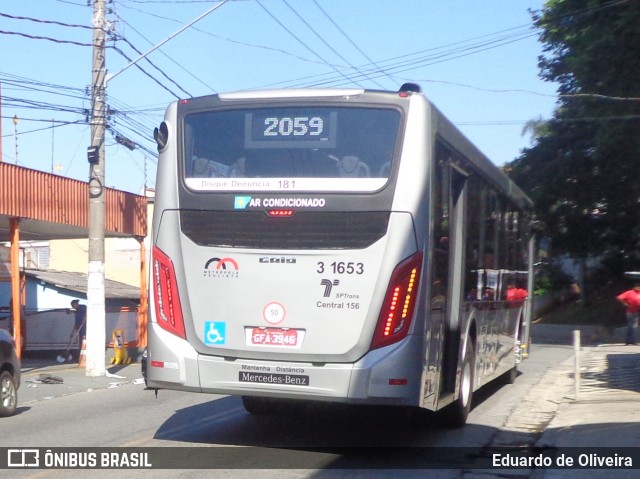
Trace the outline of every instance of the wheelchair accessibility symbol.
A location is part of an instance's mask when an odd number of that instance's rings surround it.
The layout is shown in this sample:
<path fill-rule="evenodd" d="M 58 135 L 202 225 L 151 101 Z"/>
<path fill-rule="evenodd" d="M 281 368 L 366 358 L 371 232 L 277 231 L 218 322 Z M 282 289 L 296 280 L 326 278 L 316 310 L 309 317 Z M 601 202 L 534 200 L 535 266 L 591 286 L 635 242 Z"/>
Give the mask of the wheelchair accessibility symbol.
<path fill-rule="evenodd" d="M 205 344 L 210 345 L 218 345 L 225 344 L 226 340 L 226 322 L 205 322 L 204 326 L 204 330 Z"/>

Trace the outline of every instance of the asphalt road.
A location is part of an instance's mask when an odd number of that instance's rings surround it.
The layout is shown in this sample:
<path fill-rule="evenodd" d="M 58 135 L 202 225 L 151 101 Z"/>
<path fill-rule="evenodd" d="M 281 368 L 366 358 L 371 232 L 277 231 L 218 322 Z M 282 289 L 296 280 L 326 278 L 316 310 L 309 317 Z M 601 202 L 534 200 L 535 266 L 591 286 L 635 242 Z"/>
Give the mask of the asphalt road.
<path fill-rule="evenodd" d="M 521 428 L 509 437 L 509 430 L 526 399 L 534 404 L 541 387 L 549 391 L 549 386 L 544 384 L 550 369 L 571 357 L 572 351 L 568 346 L 534 345 L 529 359 L 520 366 L 522 372 L 514 384 L 488 387 L 477 393 L 467 427 L 451 430 L 443 427 L 430 415 L 417 417 L 400 411 L 381 408 L 356 409 L 342 406 L 321 406 L 292 410 L 283 415 L 258 418 L 246 413 L 239 398 L 163 391 L 157 396 L 142 385 L 128 384 L 117 388 L 96 390 L 24 404 L 16 416 L 0 419 L 0 447 L 22 448 L 35 447 L 145 447 L 181 448 L 180 453 L 197 466 L 206 456 L 209 461 L 221 460 L 214 468 L 206 471 L 194 469 L 116 470 L 43 470 L 11 471 L 11 477 L 42 478 L 113 477 L 194 478 L 199 477 L 240 479 L 366 477 L 426 477 L 422 466 L 426 449 L 431 447 L 478 448 L 523 440 Z M 460 471 L 449 469 L 429 471 L 429 478 L 461 477 Z M 278 468 L 278 462 L 271 462 L 278 453 L 284 453 L 294 467 Z M 536 431 L 535 414 L 530 429 Z M 165 459 L 172 456 L 168 449 Z"/>

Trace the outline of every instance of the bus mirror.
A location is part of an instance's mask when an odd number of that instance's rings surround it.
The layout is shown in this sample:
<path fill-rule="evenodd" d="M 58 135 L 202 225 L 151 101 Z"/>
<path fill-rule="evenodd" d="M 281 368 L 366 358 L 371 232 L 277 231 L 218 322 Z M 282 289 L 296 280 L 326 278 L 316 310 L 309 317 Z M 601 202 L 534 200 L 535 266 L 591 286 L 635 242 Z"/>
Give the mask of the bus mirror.
<path fill-rule="evenodd" d="M 162 150 L 167 145 L 168 141 L 168 127 L 166 123 L 162 122 L 159 128 L 154 128 L 154 138 L 157 144 L 158 151 Z"/>

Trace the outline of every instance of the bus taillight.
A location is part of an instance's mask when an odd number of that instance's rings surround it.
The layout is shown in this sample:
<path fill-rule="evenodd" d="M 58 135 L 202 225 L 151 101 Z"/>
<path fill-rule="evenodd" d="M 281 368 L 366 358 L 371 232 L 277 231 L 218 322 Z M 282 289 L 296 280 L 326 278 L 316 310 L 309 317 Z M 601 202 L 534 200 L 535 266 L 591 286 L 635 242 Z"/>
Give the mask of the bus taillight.
<path fill-rule="evenodd" d="M 394 271 L 391 278 L 371 344 L 371 349 L 376 349 L 396 342 L 406 337 L 413 316 L 418 290 L 423 254 L 419 252 L 399 264 Z"/>
<path fill-rule="evenodd" d="M 181 338 L 186 339 L 184 323 L 181 309 L 181 305 L 176 281 L 174 267 L 171 259 L 158 248 L 154 245 L 152 253 L 152 263 L 154 280 L 155 296 L 155 307 L 157 323 L 165 330 Z"/>

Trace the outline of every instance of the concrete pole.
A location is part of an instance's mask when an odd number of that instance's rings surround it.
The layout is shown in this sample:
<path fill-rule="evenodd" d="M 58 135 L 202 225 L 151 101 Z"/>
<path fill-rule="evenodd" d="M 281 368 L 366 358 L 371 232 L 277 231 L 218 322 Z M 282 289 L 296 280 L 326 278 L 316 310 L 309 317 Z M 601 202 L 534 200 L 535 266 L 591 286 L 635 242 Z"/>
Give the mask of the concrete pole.
<path fill-rule="evenodd" d="M 106 35 L 105 28 L 105 0 L 94 0 L 93 23 L 92 104 L 91 119 L 91 147 L 97 154 L 97 161 L 90 162 L 89 183 L 89 234 L 87 303 L 86 350 L 86 376 L 103 376 L 107 373 L 105 367 L 106 357 L 105 346 L 106 342 L 105 285 L 104 286 L 105 268 L 104 238 L 105 234 L 105 202 L 104 198 L 106 109 L 105 86 L 106 71 L 105 50 Z"/>
<path fill-rule="evenodd" d="M 105 16 L 106 0 L 94 0 L 93 25 L 92 107 L 91 118 L 91 156 L 97 155 L 97 161 L 91 162 L 89 180 L 89 251 L 87 305 L 86 376 L 104 376 L 106 372 L 105 364 L 106 360 L 105 346 L 106 341 L 105 286 L 105 253 L 104 249 L 105 219 L 104 185 L 105 177 L 106 90 L 107 82 L 144 58 L 153 51 L 230 0 L 223 0 L 189 23 L 149 51 L 130 63 L 121 70 L 108 78 L 106 74 L 105 45 L 106 41 Z"/>
<path fill-rule="evenodd" d="M 574 330 L 573 333 L 574 357 L 574 390 L 575 400 L 578 401 L 580 394 L 581 376 L 580 355 L 581 345 L 580 330 Z"/>
<path fill-rule="evenodd" d="M 20 218 L 14 217 L 10 219 L 11 250 L 10 251 L 11 285 L 12 297 L 11 301 L 13 328 L 13 333 L 16 344 L 16 353 L 20 359 L 23 347 L 23 339 L 25 333 L 22 329 L 22 307 L 20 285 L 19 253 L 20 245 Z"/>
<path fill-rule="evenodd" d="M 3 160 L 3 153 L 2 134 L 2 95 L 1 88 L 2 84 L 0 82 L 0 164 Z"/>

